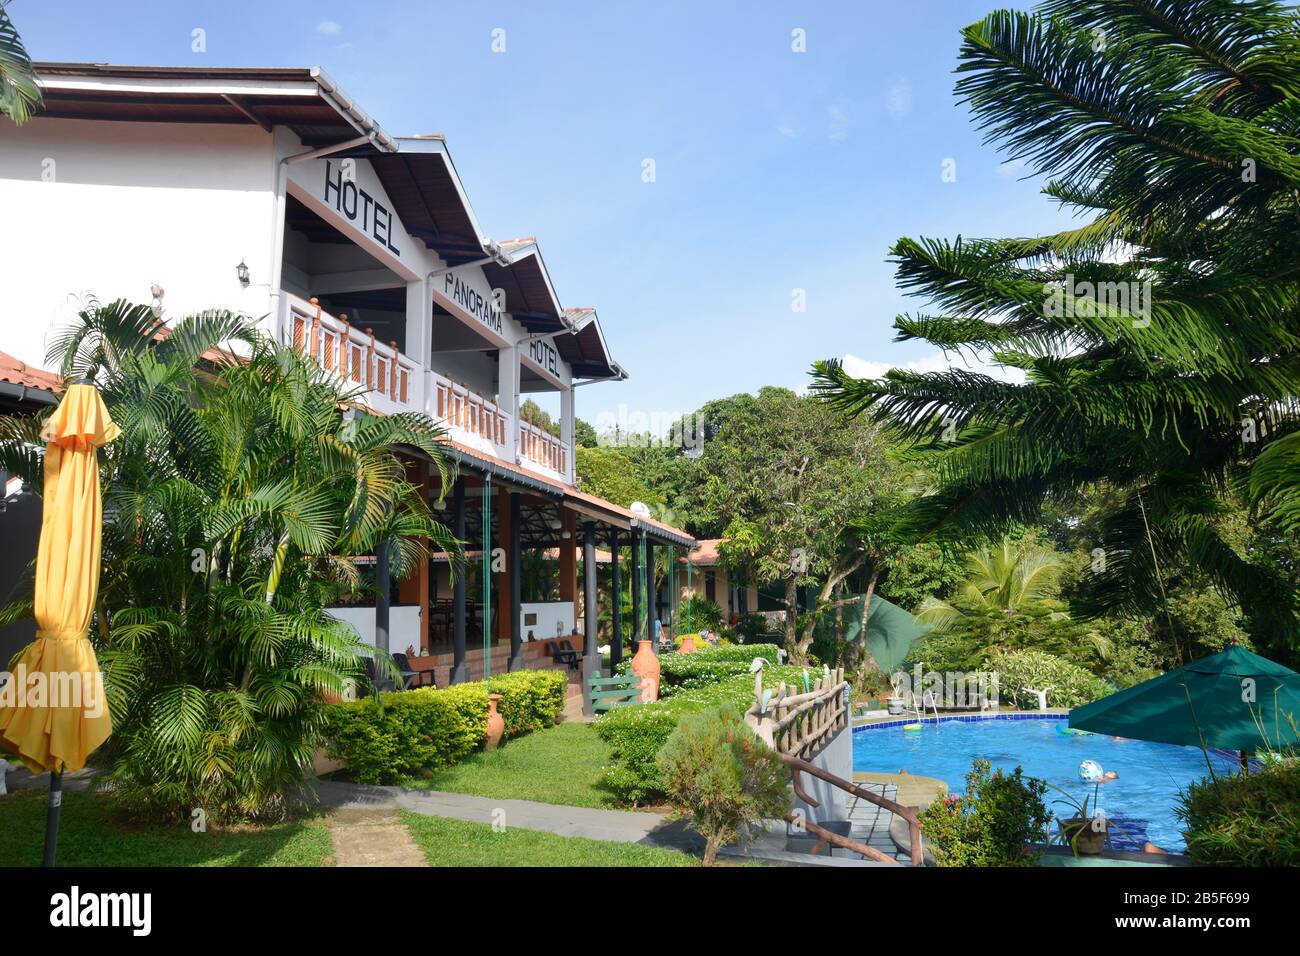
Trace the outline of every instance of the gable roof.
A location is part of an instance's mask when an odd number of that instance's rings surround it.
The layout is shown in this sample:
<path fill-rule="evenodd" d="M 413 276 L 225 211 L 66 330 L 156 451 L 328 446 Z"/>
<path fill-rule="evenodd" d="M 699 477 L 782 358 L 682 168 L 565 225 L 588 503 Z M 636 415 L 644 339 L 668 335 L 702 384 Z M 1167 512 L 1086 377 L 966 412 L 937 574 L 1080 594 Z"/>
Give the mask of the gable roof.
<path fill-rule="evenodd" d="M 557 332 L 557 347 L 580 377 L 627 377 L 610 357 L 600 330 L 568 333 L 570 323 L 560 303 L 534 237 L 495 243 L 481 230 L 442 134 L 396 137 L 387 132 L 321 68 L 166 67 L 64 62 L 36 62 L 35 66 L 44 99 L 41 115 L 53 118 L 256 125 L 269 132 L 277 125 L 291 129 L 309 149 L 365 139 L 332 155 L 368 159 L 407 230 L 451 266 L 479 263 L 492 287 L 505 289 L 509 312 L 531 332 Z"/>

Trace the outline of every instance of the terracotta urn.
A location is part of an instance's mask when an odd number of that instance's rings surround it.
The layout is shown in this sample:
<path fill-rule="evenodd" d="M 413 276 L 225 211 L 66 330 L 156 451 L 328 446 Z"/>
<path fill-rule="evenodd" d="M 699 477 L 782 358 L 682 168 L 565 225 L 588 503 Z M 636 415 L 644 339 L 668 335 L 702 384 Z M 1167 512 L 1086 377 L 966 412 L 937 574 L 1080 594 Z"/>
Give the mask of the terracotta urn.
<path fill-rule="evenodd" d="M 501 694 L 492 693 L 488 695 L 488 712 L 486 722 L 486 728 L 485 749 L 490 750 L 498 746 L 504 734 L 505 726 L 503 717 L 498 713 L 498 703 L 502 698 Z"/>
<path fill-rule="evenodd" d="M 657 700 L 660 675 L 660 663 L 652 648 L 652 642 L 648 640 L 638 641 L 638 649 L 632 660 L 631 669 L 632 673 L 640 678 L 641 695 L 640 701 L 647 703 Z"/>
<path fill-rule="evenodd" d="M 694 653 L 698 650 L 695 641 L 695 634 L 688 634 L 683 636 L 677 652 L 685 654 Z"/>

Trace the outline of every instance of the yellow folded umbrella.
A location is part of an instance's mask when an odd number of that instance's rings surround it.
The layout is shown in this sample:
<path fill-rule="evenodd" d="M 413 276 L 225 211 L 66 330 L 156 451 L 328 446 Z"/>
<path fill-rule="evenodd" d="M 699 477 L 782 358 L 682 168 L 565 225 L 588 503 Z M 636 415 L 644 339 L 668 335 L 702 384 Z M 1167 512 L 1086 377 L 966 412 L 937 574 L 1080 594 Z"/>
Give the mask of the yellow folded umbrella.
<path fill-rule="evenodd" d="M 112 726 L 96 656 L 87 636 L 98 589 L 101 553 L 102 511 L 96 449 L 120 435 L 94 385 L 72 384 L 42 431 L 46 447 L 42 526 L 37 559 L 34 600 L 37 640 L 25 651 L 11 677 L 14 686 L 0 696 L 0 736 L 33 773 L 82 769 L 89 755 L 111 734 Z"/>

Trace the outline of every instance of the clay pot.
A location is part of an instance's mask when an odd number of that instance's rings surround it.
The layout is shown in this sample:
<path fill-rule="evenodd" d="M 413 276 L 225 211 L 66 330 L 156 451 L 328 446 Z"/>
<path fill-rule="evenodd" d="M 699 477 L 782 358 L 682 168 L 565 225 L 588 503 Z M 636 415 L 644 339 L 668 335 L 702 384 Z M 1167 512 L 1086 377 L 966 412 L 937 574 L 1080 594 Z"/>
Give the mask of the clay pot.
<path fill-rule="evenodd" d="M 503 717 L 498 713 L 498 701 L 502 700 L 502 695 L 494 693 L 488 695 L 489 706 L 486 722 L 486 728 L 485 749 L 490 750 L 498 746 L 504 734 L 505 726 Z"/>
<path fill-rule="evenodd" d="M 1066 846 L 1071 846 L 1077 855 L 1099 855 L 1103 852 L 1107 836 L 1107 826 L 1103 824 L 1100 829 L 1095 828 L 1093 819 L 1082 817 L 1059 820 L 1059 825 Z"/>
<path fill-rule="evenodd" d="M 647 703 L 657 700 L 661 668 L 658 658 L 652 649 L 652 642 L 648 640 L 638 641 L 638 649 L 632 660 L 631 672 L 641 679 L 640 683 L 641 691 L 640 701 Z"/>
<path fill-rule="evenodd" d="M 684 654 L 695 653 L 698 649 L 695 643 L 695 636 L 691 634 L 683 636 L 678 652 Z"/>

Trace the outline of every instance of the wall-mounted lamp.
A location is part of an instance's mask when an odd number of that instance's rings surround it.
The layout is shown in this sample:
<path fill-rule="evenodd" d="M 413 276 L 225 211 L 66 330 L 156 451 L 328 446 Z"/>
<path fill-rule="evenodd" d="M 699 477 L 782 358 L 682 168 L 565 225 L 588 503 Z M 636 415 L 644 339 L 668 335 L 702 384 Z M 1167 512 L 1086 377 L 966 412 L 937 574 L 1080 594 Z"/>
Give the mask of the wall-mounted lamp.
<path fill-rule="evenodd" d="M 250 271 L 245 262 L 241 258 L 241 262 L 237 265 L 236 270 L 237 277 L 241 285 L 246 288 L 250 285 Z"/>

